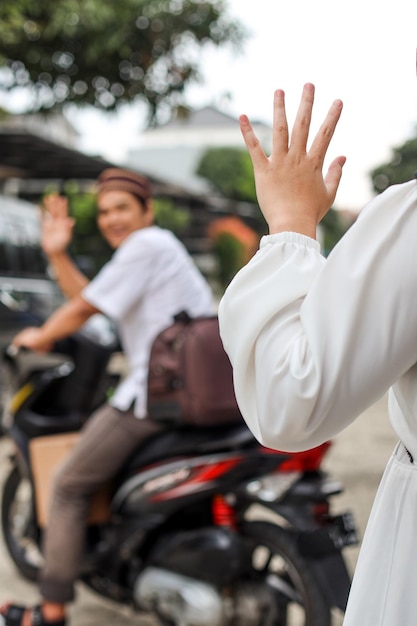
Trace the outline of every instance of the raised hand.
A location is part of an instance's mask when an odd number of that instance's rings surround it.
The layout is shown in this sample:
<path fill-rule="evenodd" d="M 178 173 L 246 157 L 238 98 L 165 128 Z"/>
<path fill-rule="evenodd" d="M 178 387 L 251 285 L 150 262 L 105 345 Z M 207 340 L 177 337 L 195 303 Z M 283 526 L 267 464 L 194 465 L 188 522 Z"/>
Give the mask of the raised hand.
<path fill-rule="evenodd" d="M 65 197 L 54 194 L 50 194 L 44 198 L 43 202 L 42 219 L 42 226 L 41 245 L 43 250 L 49 257 L 62 252 L 66 250 L 72 238 L 72 234 L 75 220 L 68 215 L 68 202 Z"/>
<path fill-rule="evenodd" d="M 314 97 L 314 86 L 309 83 L 304 86 L 301 100 L 292 132 L 289 132 L 285 107 L 285 96 L 283 90 L 277 90 L 274 95 L 273 136 L 272 154 L 266 157 L 247 117 L 243 114 L 239 119 L 242 134 L 253 164 L 258 202 L 266 220 L 271 234 L 286 231 L 297 232 L 315 238 L 317 225 L 327 212 L 334 201 L 346 158 L 340 155 L 330 164 L 327 174 L 323 177 L 323 163 L 342 110 L 342 103 L 339 99 L 334 101 L 309 150 L 307 148 Z"/>

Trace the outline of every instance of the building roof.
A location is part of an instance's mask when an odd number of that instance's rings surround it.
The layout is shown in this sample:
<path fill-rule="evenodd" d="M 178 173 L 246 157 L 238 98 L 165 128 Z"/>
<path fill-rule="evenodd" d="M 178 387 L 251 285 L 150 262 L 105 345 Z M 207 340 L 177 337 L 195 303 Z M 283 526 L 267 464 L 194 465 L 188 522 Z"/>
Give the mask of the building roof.
<path fill-rule="evenodd" d="M 207 106 L 197 110 L 188 110 L 183 114 L 174 118 L 167 123 L 162 125 L 158 128 L 164 129 L 182 127 L 182 126 L 191 127 L 218 126 L 236 126 L 236 118 L 230 115 L 220 111 L 212 106 Z"/>
<path fill-rule="evenodd" d="M 0 126 L 0 179 L 12 177 L 20 178 L 51 179 L 95 179 L 103 169 L 115 165 L 104 159 L 88 155 L 50 140 L 28 131 L 23 128 L 17 128 L 6 124 Z"/>

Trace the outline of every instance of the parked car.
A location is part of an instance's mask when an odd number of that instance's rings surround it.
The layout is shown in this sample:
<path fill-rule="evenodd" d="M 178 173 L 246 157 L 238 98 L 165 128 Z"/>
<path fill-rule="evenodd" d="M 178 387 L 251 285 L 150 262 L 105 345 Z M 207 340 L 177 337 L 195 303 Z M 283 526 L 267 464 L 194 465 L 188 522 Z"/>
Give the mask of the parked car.
<path fill-rule="evenodd" d="M 48 317 L 64 299 L 61 292 L 48 272 L 48 264 L 40 246 L 40 222 L 39 209 L 33 204 L 14 197 L 0 195 L 0 422 L 4 416 L 5 408 L 15 385 L 14 374 L 4 356 L 4 350 L 17 332 L 29 325 L 38 325 Z"/>

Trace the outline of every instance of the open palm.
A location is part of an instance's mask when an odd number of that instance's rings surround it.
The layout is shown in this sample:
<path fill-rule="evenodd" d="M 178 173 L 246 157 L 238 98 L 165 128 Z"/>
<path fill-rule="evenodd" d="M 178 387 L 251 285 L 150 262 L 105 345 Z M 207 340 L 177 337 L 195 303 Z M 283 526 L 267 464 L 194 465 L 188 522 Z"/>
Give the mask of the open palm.
<path fill-rule="evenodd" d="M 71 240 L 75 220 L 68 215 L 68 202 L 65 197 L 54 194 L 50 194 L 44 198 L 43 202 L 42 221 L 42 230 L 41 243 L 43 251 L 49 256 L 55 254 L 65 251 Z"/>

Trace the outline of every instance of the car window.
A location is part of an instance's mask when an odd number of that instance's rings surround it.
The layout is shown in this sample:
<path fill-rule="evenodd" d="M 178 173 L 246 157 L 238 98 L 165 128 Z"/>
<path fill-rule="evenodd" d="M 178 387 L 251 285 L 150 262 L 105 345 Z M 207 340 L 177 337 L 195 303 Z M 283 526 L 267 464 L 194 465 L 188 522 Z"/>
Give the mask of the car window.
<path fill-rule="evenodd" d="M 0 272 L 5 275 L 26 276 L 45 276 L 47 265 L 46 260 L 40 247 L 40 223 L 38 210 L 36 206 L 13 198 L 0 197 Z"/>

